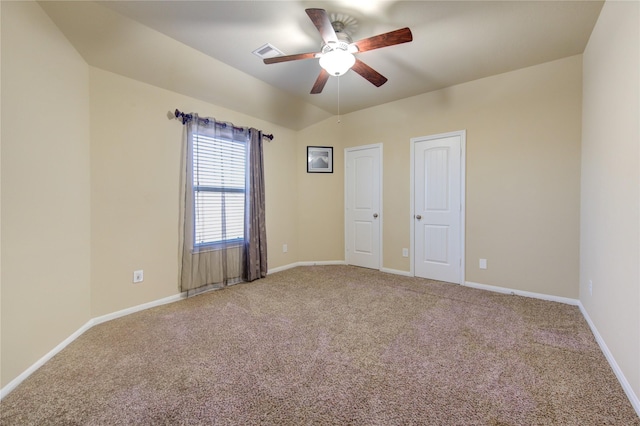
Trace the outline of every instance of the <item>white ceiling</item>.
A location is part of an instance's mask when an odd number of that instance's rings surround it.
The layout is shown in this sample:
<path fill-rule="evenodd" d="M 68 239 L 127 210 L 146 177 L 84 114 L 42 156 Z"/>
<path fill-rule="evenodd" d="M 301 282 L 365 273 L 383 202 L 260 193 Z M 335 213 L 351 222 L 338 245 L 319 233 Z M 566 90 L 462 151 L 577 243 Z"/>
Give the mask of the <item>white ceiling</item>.
<path fill-rule="evenodd" d="M 40 4 L 89 64 L 101 68 L 201 99 L 294 129 L 299 129 L 332 115 L 346 113 L 489 76 L 582 53 L 602 7 L 603 1 L 394 1 L 388 0 L 300 1 L 112 1 L 96 3 L 47 1 Z M 320 70 L 317 59 L 266 65 L 251 52 L 268 42 L 287 54 L 320 51 L 321 37 L 303 9 L 311 7 L 325 9 L 331 14 L 345 14 L 359 21 L 353 41 L 408 26 L 413 31 L 413 42 L 360 53 L 358 57 L 390 80 L 378 89 L 353 71 L 330 79 L 321 95 L 308 94 Z M 244 96 L 250 89 L 263 95 L 248 106 Z"/>

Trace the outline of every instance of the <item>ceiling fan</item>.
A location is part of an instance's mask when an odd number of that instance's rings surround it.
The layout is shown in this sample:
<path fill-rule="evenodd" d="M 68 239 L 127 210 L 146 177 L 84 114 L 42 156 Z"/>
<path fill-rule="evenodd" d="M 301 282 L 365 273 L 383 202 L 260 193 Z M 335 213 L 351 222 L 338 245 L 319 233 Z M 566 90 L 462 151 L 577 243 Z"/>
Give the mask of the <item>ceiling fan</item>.
<path fill-rule="evenodd" d="M 310 93 L 315 94 L 321 93 L 326 83 L 331 75 L 338 76 L 342 75 L 351 69 L 379 88 L 387 81 L 385 77 L 363 62 L 355 57 L 354 54 L 367 51 L 412 41 L 412 34 L 409 28 L 404 28 L 352 42 L 348 33 L 344 31 L 345 25 L 342 21 L 331 21 L 325 9 L 310 8 L 305 11 L 318 30 L 324 42 L 320 52 L 314 52 L 280 56 L 264 59 L 264 64 L 270 64 L 304 59 L 319 58 L 319 63 L 322 68 Z"/>

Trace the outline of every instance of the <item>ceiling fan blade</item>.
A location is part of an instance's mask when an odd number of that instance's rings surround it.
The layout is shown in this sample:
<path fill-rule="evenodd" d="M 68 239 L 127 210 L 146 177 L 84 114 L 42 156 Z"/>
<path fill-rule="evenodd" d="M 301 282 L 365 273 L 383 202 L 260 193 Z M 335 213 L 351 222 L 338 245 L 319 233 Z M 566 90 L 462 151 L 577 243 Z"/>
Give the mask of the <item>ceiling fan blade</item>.
<path fill-rule="evenodd" d="M 330 21 L 329 17 L 326 11 L 323 9 L 309 8 L 311 9 L 306 9 L 306 12 L 318 30 L 321 36 L 325 43 L 334 42 L 338 42 L 337 36 Z"/>
<path fill-rule="evenodd" d="M 316 58 L 319 53 L 302 53 L 300 54 L 286 55 L 263 59 L 264 64 L 270 64 L 291 61 L 305 59 L 309 59 Z"/>
<path fill-rule="evenodd" d="M 382 75 L 366 64 L 357 58 L 354 65 L 351 69 L 360 75 L 373 84 L 377 87 L 379 87 L 387 82 L 387 78 Z"/>
<path fill-rule="evenodd" d="M 324 87 L 330 76 L 330 75 L 326 70 L 322 69 L 321 69 L 320 73 L 310 93 L 313 94 L 317 94 L 321 93 Z"/>
<path fill-rule="evenodd" d="M 359 52 L 362 52 L 389 46 L 410 42 L 413 40 L 411 30 L 407 27 L 397 30 L 363 39 L 351 44 L 357 46 Z"/>

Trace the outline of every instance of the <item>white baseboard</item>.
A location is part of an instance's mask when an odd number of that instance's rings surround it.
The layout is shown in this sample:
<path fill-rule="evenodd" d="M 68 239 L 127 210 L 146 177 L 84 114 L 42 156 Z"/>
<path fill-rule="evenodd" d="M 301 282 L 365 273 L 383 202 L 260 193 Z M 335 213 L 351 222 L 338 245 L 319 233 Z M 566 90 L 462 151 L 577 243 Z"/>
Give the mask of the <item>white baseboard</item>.
<path fill-rule="evenodd" d="M 291 269 L 296 267 L 300 265 L 297 263 L 294 263 L 290 264 L 271 269 L 268 270 L 267 275 L 268 275 L 290 269 Z"/>
<path fill-rule="evenodd" d="M 578 306 L 594 335 L 597 342 L 619 381 L 624 391 L 639 417 L 640 417 L 640 400 L 629 383 L 606 344 L 581 302 L 578 302 Z"/>
<path fill-rule="evenodd" d="M 50 351 L 19 375 L 0 390 L 0 401 L 21 383 L 43 365 L 76 339 L 93 326 L 92 320 L 90 320 L 70 336 Z"/>
<path fill-rule="evenodd" d="M 344 265 L 347 263 L 344 261 L 335 260 L 337 261 L 309 261 L 297 262 L 286 265 L 268 270 L 268 275 L 270 274 L 279 272 L 290 269 L 300 266 L 305 266 L 328 265 Z"/>
<path fill-rule="evenodd" d="M 567 298 L 563 297 L 550 295 L 507 288 L 466 281 L 463 285 L 474 288 L 484 290 L 501 293 L 533 298 L 566 304 L 576 306 L 580 303 L 578 299 Z"/>
<path fill-rule="evenodd" d="M 317 266 L 336 265 L 346 265 L 346 262 L 343 260 L 335 260 L 333 261 L 310 261 L 298 262 L 297 266 Z"/>
<path fill-rule="evenodd" d="M 331 265 L 346 265 L 346 261 L 339 261 L 310 261 L 298 262 L 267 270 L 269 274 L 275 273 L 301 266 Z M 381 268 L 380 271 L 386 273 L 405 276 L 412 276 L 410 272 L 406 271 L 397 270 L 388 268 Z"/>
<path fill-rule="evenodd" d="M 598 344 L 609 364 L 613 370 L 625 393 L 640 418 L 640 401 L 616 361 L 585 309 L 580 300 L 530 292 L 470 282 L 466 282 L 465 285 L 471 287 L 500 293 L 517 295 L 567 304 L 580 307 L 579 308 L 595 337 Z"/>
<path fill-rule="evenodd" d="M 91 319 L 71 335 L 46 354 L 0 390 L 0 401 L 26 379 L 38 369 L 62 350 L 85 332 L 94 326 L 105 322 L 114 319 L 154 307 L 181 300 L 186 297 L 186 293 L 181 293 L 176 295 L 143 304 Z"/>
<path fill-rule="evenodd" d="M 409 271 L 405 271 L 387 268 L 381 268 L 380 271 L 386 273 L 403 276 L 411 277 L 413 276 Z"/>
<path fill-rule="evenodd" d="M 137 312 L 151 308 L 178 301 L 182 300 L 186 298 L 186 292 L 178 294 L 161 299 L 128 308 L 119 311 L 91 319 L 89 322 L 92 326 Z"/>

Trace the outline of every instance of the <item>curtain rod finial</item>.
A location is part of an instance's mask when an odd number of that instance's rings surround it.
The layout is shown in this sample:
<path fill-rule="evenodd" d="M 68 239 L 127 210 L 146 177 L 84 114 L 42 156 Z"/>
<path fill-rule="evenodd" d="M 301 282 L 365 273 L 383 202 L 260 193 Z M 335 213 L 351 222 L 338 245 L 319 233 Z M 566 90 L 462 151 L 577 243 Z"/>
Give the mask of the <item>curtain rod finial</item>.
<path fill-rule="evenodd" d="M 176 118 L 180 117 L 181 120 L 183 125 L 192 120 L 192 115 L 190 114 L 186 114 L 176 109 L 174 113 L 174 114 Z"/>

